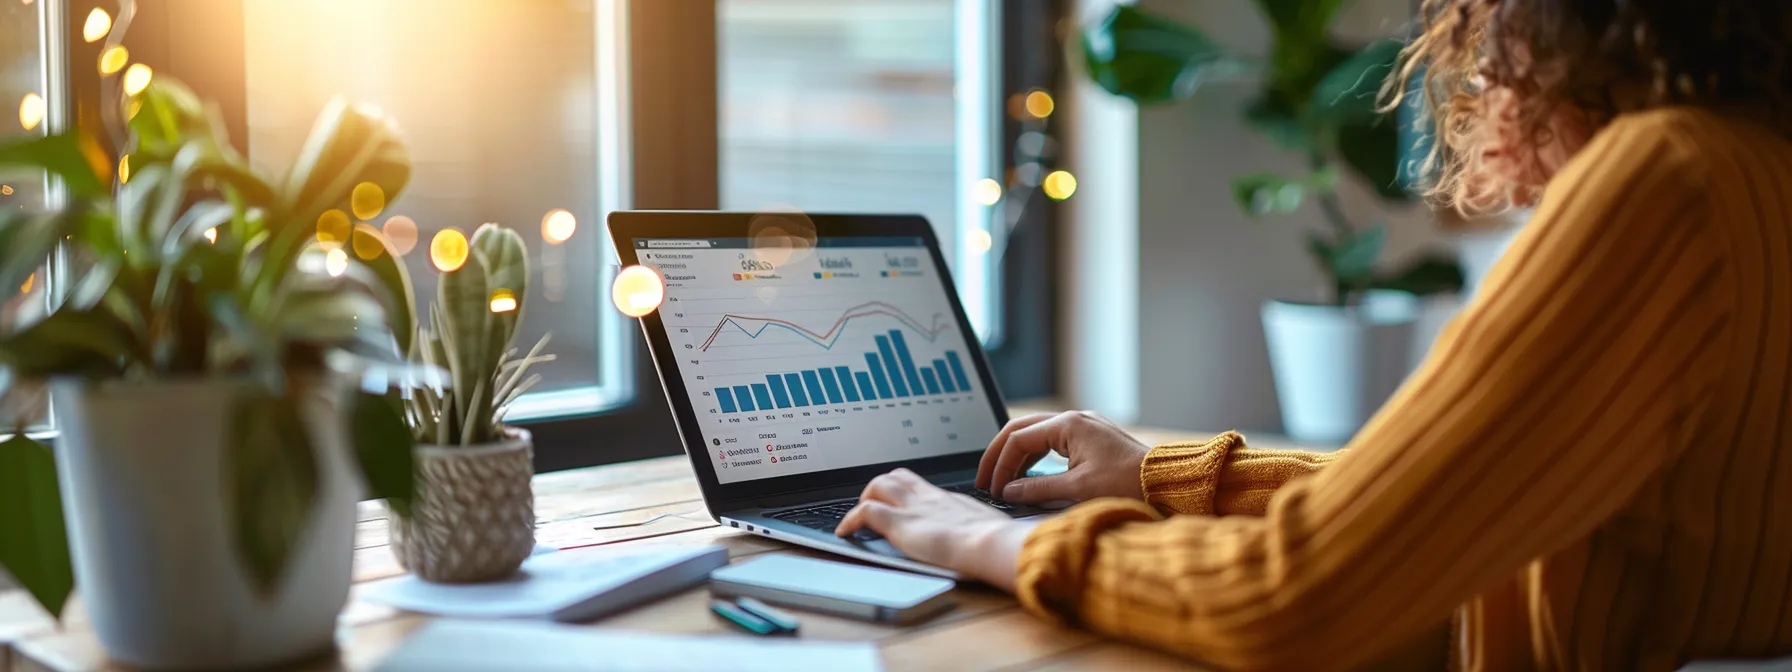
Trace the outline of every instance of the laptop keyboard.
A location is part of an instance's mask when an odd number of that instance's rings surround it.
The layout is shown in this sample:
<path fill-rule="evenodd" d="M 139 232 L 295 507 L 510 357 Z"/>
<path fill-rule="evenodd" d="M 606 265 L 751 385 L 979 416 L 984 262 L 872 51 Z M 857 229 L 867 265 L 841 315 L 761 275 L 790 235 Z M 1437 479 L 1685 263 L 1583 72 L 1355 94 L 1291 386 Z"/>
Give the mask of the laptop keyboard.
<path fill-rule="evenodd" d="M 857 498 L 848 500 L 840 500 L 773 512 L 764 514 L 770 518 L 825 532 L 833 532 L 844 517 L 858 502 Z M 968 495 L 992 507 L 1014 515 L 1021 507 L 997 499 L 987 491 L 970 484 L 945 487 L 948 491 Z M 870 541 L 883 538 L 880 534 L 868 529 L 863 529 L 847 537 L 859 541 Z"/>

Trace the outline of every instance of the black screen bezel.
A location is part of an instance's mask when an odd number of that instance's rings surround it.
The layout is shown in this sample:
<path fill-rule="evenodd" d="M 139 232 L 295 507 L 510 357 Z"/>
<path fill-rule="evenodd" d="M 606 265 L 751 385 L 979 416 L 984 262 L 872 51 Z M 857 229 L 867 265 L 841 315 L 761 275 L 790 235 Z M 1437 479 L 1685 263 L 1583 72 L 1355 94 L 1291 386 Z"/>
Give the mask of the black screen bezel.
<path fill-rule="evenodd" d="M 706 502 L 712 513 L 751 505 L 753 501 L 804 491 L 860 484 L 900 466 L 924 475 L 976 468 L 984 450 L 980 450 L 725 484 L 719 483 L 703 440 L 701 425 L 677 367 L 676 355 L 657 311 L 639 319 L 660 380 L 677 425 L 678 434 L 699 481 Z M 615 251 L 624 267 L 638 264 L 634 238 L 693 239 L 749 237 L 751 221 L 762 214 L 790 217 L 790 213 L 687 211 L 620 211 L 609 214 L 607 224 Z M 816 237 L 919 237 L 931 256 L 961 333 L 974 335 L 933 228 L 921 215 L 802 214 L 814 223 Z M 983 386 L 998 428 L 1008 423 L 1007 410 L 980 343 L 971 337 L 966 348 Z"/>

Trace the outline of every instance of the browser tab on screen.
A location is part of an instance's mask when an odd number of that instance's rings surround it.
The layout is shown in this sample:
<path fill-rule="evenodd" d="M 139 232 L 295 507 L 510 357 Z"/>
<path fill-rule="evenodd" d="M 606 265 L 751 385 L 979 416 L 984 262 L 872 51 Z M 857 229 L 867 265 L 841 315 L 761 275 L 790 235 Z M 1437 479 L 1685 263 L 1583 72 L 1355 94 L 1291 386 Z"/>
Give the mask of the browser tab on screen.
<path fill-rule="evenodd" d="M 682 239 L 680 240 L 651 240 L 645 241 L 648 248 L 708 248 L 712 246 L 709 240 L 696 240 Z"/>

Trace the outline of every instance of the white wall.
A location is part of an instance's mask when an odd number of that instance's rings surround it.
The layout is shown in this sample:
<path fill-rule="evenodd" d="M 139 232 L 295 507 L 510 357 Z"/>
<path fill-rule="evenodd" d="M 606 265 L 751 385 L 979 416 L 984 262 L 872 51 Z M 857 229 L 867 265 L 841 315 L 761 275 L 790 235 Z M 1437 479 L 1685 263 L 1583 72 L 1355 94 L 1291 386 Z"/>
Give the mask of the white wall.
<path fill-rule="evenodd" d="M 1067 129 L 1070 161 L 1081 185 L 1067 212 L 1066 255 L 1072 278 L 1065 302 L 1065 400 L 1149 425 L 1207 430 L 1232 428 L 1274 430 L 1281 427 L 1258 312 L 1268 298 L 1318 298 L 1324 282 L 1303 248 L 1302 232 L 1324 225 L 1315 206 L 1289 216 L 1253 222 L 1233 206 L 1228 184 L 1233 175 L 1257 170 L 1299 174 L 1301 162 L 1251 131 L 1238 114 L 1257 89 L 1253 82 L 1209 84 L 1187 102 L 1139 110 L 1079 81 L 1068 96 L 1075 110 Z M 1235 48 L 1255 54 L 1267 50 L 1268 29 L 1252 0 L 1142 0 L 1141 6 L 1198 26 Z M 1423 207 L 1390 212 L 1365 190 L 1354 186 L 1345 193 L 1345 208 L 1356 220 L 1386 219 L 1391 223 L 1388 258 L 1397 260 L 1439 240 Z M 1357 0 L 1340 23 L 1340 35 L 1359 39 L 1396 32 L 1411 8 L 1407 0 Z M 1086 277 L 1119 284 L 1122 292 L 1096 292 L 1083 285 Z M 1110 2 L 1082 0 L 1085 16 L 1101 16 Z M 1132 318 L 1131 327 L 1096 322 Z"/>

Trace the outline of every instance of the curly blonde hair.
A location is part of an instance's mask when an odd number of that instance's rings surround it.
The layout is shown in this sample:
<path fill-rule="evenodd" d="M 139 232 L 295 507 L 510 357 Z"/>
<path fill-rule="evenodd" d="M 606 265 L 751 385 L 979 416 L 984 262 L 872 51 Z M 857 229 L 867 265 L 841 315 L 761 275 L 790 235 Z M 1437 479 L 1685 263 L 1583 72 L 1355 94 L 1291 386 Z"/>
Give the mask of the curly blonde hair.
<path fill-rule="evenodd" d="M 1424 0 L 1421 11 L 1423 30 L 1403 54 L 1403 62 L 1390 86 L 1397 104 L 1404 91 L 1420 90 L 1437 128 L 1438 141 L 1421 170 L 1432 177 L 1430 194 L 1443 204 L 1469 211 L 1535 201 L 1555 167 L 1546 158 L 1553 149 L 1568 149 L 1621 114 L 1666 106 L 1697 106 L 1748 115 L 1782 129 L 1792 128 L 1792 73 L 1788 66 L 1788 41 L 1792 39 L 1792 2 L 1777 0 Z"/>

